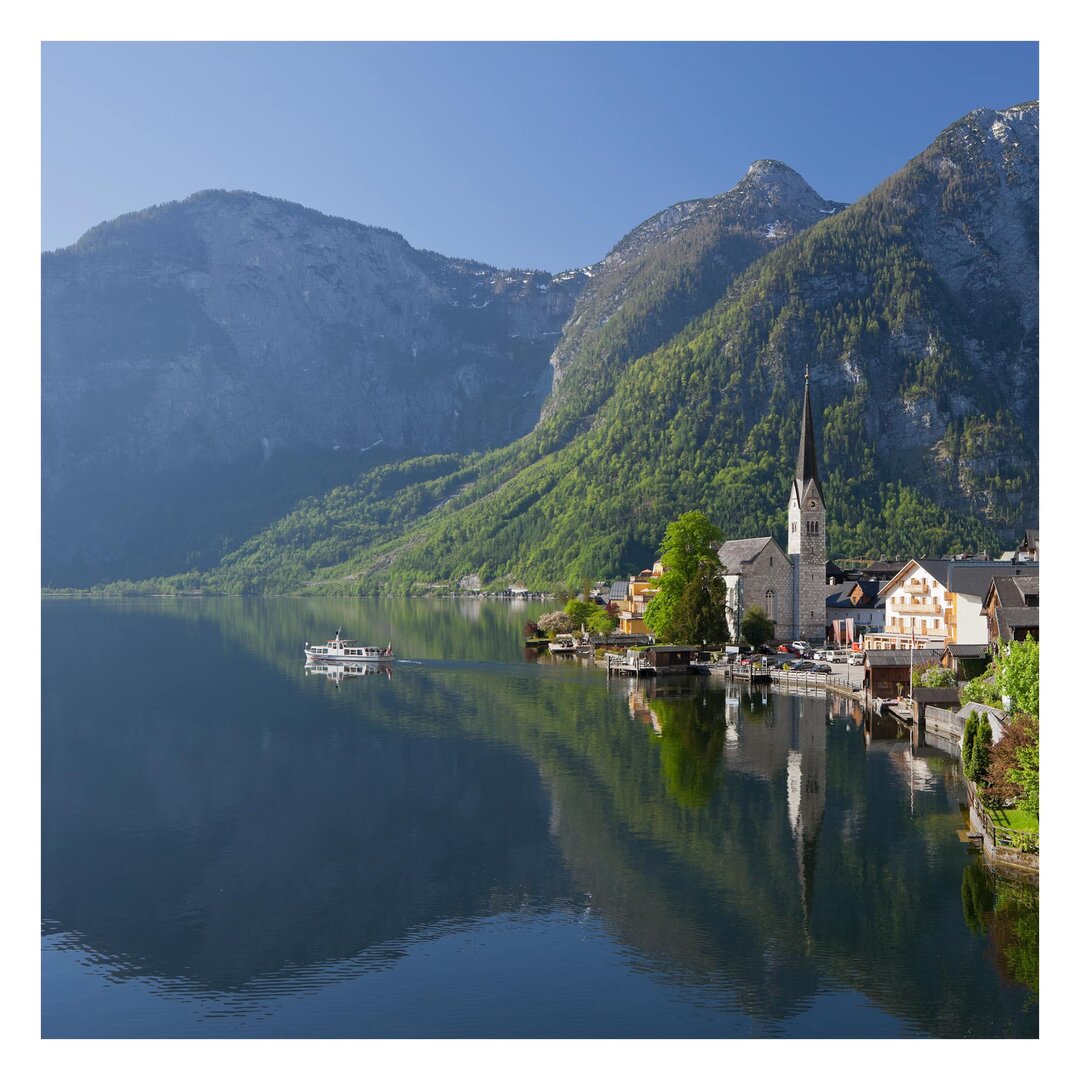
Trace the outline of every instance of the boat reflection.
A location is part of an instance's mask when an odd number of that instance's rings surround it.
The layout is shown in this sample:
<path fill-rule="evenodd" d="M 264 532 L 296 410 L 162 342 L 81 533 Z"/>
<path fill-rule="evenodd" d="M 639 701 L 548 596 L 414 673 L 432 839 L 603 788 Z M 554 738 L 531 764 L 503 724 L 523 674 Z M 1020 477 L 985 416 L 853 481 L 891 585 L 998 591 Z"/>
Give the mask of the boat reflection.
<path fill-rule="evenodd" d="M 393 667 L 392 663 L 375 660 L 367 661 L 316 662 L 308 660 L 303 667 L 305 676 L 317 675 L 325 677 L 331 682 L 339 686 L 344 680 L 373 675 L 385 675 L 388 679 L 392 678 Z"/>

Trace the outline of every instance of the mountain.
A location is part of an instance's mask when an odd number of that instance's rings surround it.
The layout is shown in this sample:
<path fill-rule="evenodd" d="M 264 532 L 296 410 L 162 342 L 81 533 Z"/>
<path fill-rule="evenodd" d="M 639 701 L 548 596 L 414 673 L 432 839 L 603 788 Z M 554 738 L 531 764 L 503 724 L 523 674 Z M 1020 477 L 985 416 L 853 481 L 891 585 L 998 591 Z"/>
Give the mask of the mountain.
<path fill-rule="evenodd" d="M 470 451 L 505 444 L 533 427 L 550 384 L 550 354 L 587 278 L 584 272 L 507 271 L 414 249 L 400 236 L 252 193 L 209 191 L 99 225 L 72 246 L 42 258 L 42 430 L 43 568 L 46 582 L 69 584 L 165 572 L 214 561 L 233 542 L 285 512 L 299 497 L 325 489 L 377 463 L 429 453 Z"/>
<path fill-rule="evenodd" d="M 823 200 L 794 170 L 777 160 L 754 161 L 746 175 L 731 191 L 708 198 L 680 202 L 651 217 L 624 237 L 601 262 L 585 271 L 590 276 L 553 354 L 553 392 L 544 409 L 545 418 L 594 410 L 610 391 L 626 361 L 657 348 L 717 301 L 737 274 L 784 241 L 843 208 L 844 204 Z"/>
<path fill-rule="evenodd" d="M 826 499 L 830 556 L 934 555 L 1006 544 L 1038 519 L 1038 104 L 1029 103 L 1002 111 L 978 110 L 949 127 L 921 154 L 864 198 L 777 245 L 731 280 L 717 301 L 653 350 L 637 356 L 597 347 L 616 318 L 595 307 L 591 342 L 566 349 L 574 319 L 556 354 L 562 363 L 552 401 L 534 432 L 512 446 L 452 463 L 414 462 L 412 476 L 393 468 L 311 500 L 230 554 L 216 571 L 186 582 L 224 589 L 307 588 L 330 592 L 427 589 L 460 581 L 539 585 L 630 572 L 650 561 L 667 522 L 688 508 L 702 508 L 730 536 L 784 534 L 785 505 L 795 455 L 804 367 L 810 371 Z M 673 306 L 682 270 L 693 287 L 693 259 L 669 274 L 653 304 Z M 650 281 L 620 311 L 641 302 L 642 316 L 626 321 L 647 340 Z M 591 278 L 575 310 L 576 318 L 600 291 Z"/>

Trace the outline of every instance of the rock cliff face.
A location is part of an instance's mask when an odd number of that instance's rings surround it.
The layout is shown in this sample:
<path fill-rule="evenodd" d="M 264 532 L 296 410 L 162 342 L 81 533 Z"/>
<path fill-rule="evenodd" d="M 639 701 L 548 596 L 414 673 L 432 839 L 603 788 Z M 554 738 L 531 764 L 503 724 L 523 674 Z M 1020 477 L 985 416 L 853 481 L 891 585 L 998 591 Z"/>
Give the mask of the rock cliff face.
<path fill-rule="evenodd" d="M 502 445 L 528 430 L 539 415 L 549 381 L 549 355 L 587 277 L 503 270 L 413 249 L 399 236 L 249 193 L 207 192 L 98 226 L 70 248 L 43 256 L 43 349 L 42 378 L 45 580 L 117 575 L 131 551 L 155 549 L 164 560 L 155 569 L 136 557 L 134 572 L 175 571 L 190 548 L 213 550 L 215 530 L 187 529 L 196 519 L 210 525 L 209 502 L 220 501 L 223 521 L 266 470 L 286 470 L 297 483 L 283 485 L 294 497 L 324 489 L 336 476 L 334 458 L 362 469 L 365 461 Z M 244 529 L 243 514 L 225 528 Z"/>
<path fill-rule="evenodd" d="M 940 503 L 984 518 L 1011 544 L 1011 529 L 1038 521 L 1039 379 L 1038 253 L 1039 107 L 1036 101 L 1004 110 L 978 109 L 946 129 L 936 141 L 880 191 L 904 210 L 896 216 L 898 234 L 926 269 L 928 308 L 894 319 L 888 340 L 842 353 L 844 377 L 853 382 L 866 375 L 875 391 L 866 396 L 866 432 L 883 460 L 916 462 L 913 477 L 925 486 L 927 477 Z M 902 407 L 892 407 L 891 394 L 895 386 Z"/>

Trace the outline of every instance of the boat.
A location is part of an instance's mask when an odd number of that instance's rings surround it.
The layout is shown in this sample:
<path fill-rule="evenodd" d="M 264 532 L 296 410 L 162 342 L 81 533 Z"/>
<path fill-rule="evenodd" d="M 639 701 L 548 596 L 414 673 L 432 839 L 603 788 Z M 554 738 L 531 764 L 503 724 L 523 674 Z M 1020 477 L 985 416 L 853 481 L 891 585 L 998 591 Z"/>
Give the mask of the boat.
<path fill-rule="evenodd" d="M 328 640 L 324 646 L 315 646 L 305 641 L 304 653 L 307 659 L 321 662 L 334 661 L 354 661 L 389 662 L 393 660 L 392 643 L 388 643 L 385 649 L 375 646 L 364 646 L 354 639 L 342 638 L 342 628 L 339 627 L 334 638 Z"/>
<path fill-rule="evenodd" d="M 556 655 L 577 655 L 582 656 L 591 655 L 593 651 L 592 645 L 569 634 L 557 634 L 555 638 L 549 645 L 549 653 Z"/>

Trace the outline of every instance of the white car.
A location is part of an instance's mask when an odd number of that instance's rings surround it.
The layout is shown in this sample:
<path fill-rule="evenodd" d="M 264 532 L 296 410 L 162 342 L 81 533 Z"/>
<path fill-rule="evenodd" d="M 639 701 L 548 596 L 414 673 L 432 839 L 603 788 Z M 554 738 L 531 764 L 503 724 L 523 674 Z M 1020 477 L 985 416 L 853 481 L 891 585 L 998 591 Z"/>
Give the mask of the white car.
<path fill-rule="evenodd" d="M 808 651 L 812 648 L 808 642 L 799 640 L 800 641 L 792 641 L 791 646 L 792 650 L 803 652 Z"/>
<path fill-rule="evenodd" d="M 865 666 L 865 657 L 860 653 L 856 653 L 848 657 L 847 662 L 850 665 Z"/>

